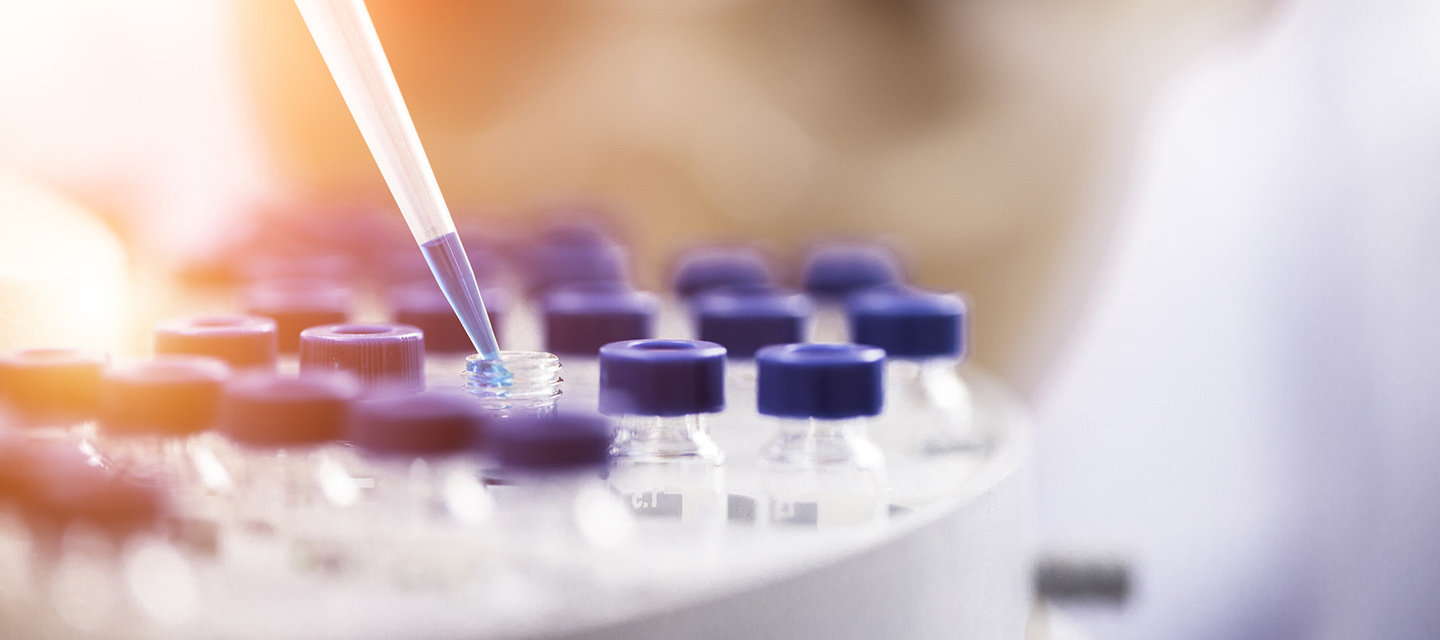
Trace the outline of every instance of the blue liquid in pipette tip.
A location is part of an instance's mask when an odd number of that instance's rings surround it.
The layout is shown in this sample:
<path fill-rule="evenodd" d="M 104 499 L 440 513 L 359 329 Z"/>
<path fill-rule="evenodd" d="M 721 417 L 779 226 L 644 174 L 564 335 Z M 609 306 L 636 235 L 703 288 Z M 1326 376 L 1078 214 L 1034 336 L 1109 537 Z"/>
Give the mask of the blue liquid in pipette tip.
<path fill-rule="evenodd" d="M 466 365 L 469 370 L 503 385 L 511 376 L 501 363 L 498 345 L 476 282 L 473 271 L 457 233 L 451 232 L 419 245 L 436 280 L 458 317 L 481 357 Z"/>

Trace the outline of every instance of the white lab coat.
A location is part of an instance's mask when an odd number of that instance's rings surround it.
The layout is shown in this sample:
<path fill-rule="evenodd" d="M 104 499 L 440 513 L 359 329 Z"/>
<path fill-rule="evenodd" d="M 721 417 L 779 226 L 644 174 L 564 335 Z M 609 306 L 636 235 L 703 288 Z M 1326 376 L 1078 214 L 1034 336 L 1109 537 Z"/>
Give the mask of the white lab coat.
<path fill-rule="evenodd" d="M 1053 545 L 1118 545 L 1131 551 L 1139 579 L 1137 595 L 1124 612 L 1080 611 L 1081 620 L 1099 638 L 1435 638 L 1440 632 L 1440 315 L 1440 29 L 1440 3 L 1335 0 L 1296 3 L 1284 8 L 1262 36 L 1213 54 L 1179 80 L 1155 111 L 1115 251 L 1073 347 L 1039 394 L 1042 534 Z"/>

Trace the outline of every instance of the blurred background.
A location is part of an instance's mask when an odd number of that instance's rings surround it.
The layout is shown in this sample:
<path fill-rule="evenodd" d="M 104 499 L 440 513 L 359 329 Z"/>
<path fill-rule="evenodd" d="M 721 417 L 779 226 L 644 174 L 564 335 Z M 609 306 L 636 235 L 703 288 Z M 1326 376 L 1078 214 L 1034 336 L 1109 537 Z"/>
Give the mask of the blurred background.
<path fill-rule="evenodd" d="M 640 282 L 656 287 L 677 250 L 706 241 L 754 241 L 783 257 L 820 238 L 879 238 L 903 251 L 919 284 L 967 292 L 974 305 L 974 357 L 1025 393 L 1040 414 L 1039 511 L 1042 539 L 1051 546 L 1122 551 L 1135 562 L 1139 584 L 1125 608 L 1073 611 L 1096 638 L 1431 637 L 1440 620 L 1430 601 L 1440 582 L 1436 380 L 1440 380 L 1440 251 L 1440 38 L 1440 4 L 1395 0 L 1017 0 L 645 0 L 427 1 L 371 0 L 372 15 L 452 210 L 472 223 L 499 231 L 531 223 L 556 203 L 600 203 L 635 249 Z M 221 250 L 276 214 L 306 216 L 307 205 L 394 206 L 292 4 L 281 0 L 68 0 L 40 3 L 1 0 L 0 25 L 0 282 L 23 301 L 42 276 L 104 292 L 45 330 L 80 342 L 115 343 L 91 318 L 121 319 L 145 292 L 126 272 L 166 271 Z M 80 257 L 42 239 L 87 235 L 96 249 Z M 36 338 L 4 334 L 5 345 Z"/>

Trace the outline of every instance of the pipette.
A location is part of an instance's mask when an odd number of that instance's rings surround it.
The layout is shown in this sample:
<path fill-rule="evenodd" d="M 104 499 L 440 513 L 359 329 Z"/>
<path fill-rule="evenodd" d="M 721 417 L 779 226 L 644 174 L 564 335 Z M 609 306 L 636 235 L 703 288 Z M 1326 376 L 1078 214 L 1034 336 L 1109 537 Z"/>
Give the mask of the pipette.
<path fill-rule="evenodd" d="M 494 366 L 496 375 L 504 377 L 504 369 L 499 364 L 499 348 L 473 272 L 363 0 L 295 0 L 314 39 L 430 268 L 477 350 L 481 360 Z"/>

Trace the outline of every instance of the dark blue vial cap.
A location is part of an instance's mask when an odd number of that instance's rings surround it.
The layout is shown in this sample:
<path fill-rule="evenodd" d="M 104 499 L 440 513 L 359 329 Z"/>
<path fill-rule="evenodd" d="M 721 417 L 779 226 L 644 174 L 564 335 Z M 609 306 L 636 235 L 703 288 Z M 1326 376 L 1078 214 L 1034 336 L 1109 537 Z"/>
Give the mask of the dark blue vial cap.
<path fill-rule="evenodd" d="M 544 328 L 546 351 L 560 355 L 595 356 L 603 345 L 613 342 L 651 337 L 658 303 L 653 295 L 632 290 L 622 285 L 574 285 L 550 292 L 544 299 Z"/>
<path fill-rule="evenodd" d="M 730 358 L 751 358 L 759 348 L 769 345 L 803 342 L 806 321 L 814 307 L 805 295 L 767 287 L 724 287 L 703 294 L 695 298 L 692 307 L 699 339 L 717 343 L 725 347 Z"/>
<path fill-rule="evenodd" d="M 411 395 L 382 397 L 357 402 L 353 408 L 345 439 L 372 454 L 425 456 L 459 452 L 471 448 L 477 441 L 482 418 L 480 406 L 471 398 L 460 393 L 430 391 Z"/>
<path fill-rule="evenodd" d="M 802 274 L 803 288 L 812 295 L 828 298 L 840 298 L 871 287 L 900 283 L 904 277 L 900 261 L 893 251 L 881 245 L 864 243 L 836 243 L 818 246 L 806 256 Z"/>
<path fill-rule="evenodd" d="M 735 285 L 749 285 L 754 286 L 772 284 L 773 278 L 770 267 L 762 254 L 755 250 L 741 247 L 729 248 L 716 247 L 693 250 L 681 256 L 673 267 L 672 288 L 675 293 L 683 297 L 690 297 L 719 287 Z"/>
<path fill-rule="evenodd" d="M 876 347 L 850 344 L 832 344 L 811 343 L 767 346 L 757 353 L 757 403 L 760 414 L 791 418 L 839 419 L 877 415 L 882 411 L 885 350 Z"/>
<path fill-rule="evenodd" d="M 255 447 L 282 447 L 296 445 L 314 445 L 339 439 L 344 434 L 350 403 L 358 396 L 360 388 L 353 376 L 341 374 L 314 374 L 297 377 L 268 374 L 252 374 L 233 379 L 225 386 L 220 409 L 219 430 L 232 441 Z"/>
<path fill-rule="evenodd" d="M 560 469 L 600 465 L 606 463 L 614 432 L 608 419 L 598 415 L 563 412 L 552 416 L 528 417 L 512 417 L 488 420 L 486 431 L 486 445 L 491 454 L 505 467 L 520 469 Z"/>
<path fill-rule="evenodd" d="M 853 295 L 847 302 L 852 342 L 882 347 L 891 358 L 959 357 L 965 353 L 964 330 L 966 308 L 963 299 L 957 295 L 936 293 L 907 287 L 883 287 Z"/>
<path fill-rule="evenodd" d="M 599 406 L 602 413 L 612 415 L 677 416 L 721 411 L 724 407 L 724 376 L 726 351 L 724 347 L 712 342 L 688 340 L 632 340 L 608 344 L 600 349 L 600 381 Z"/>

